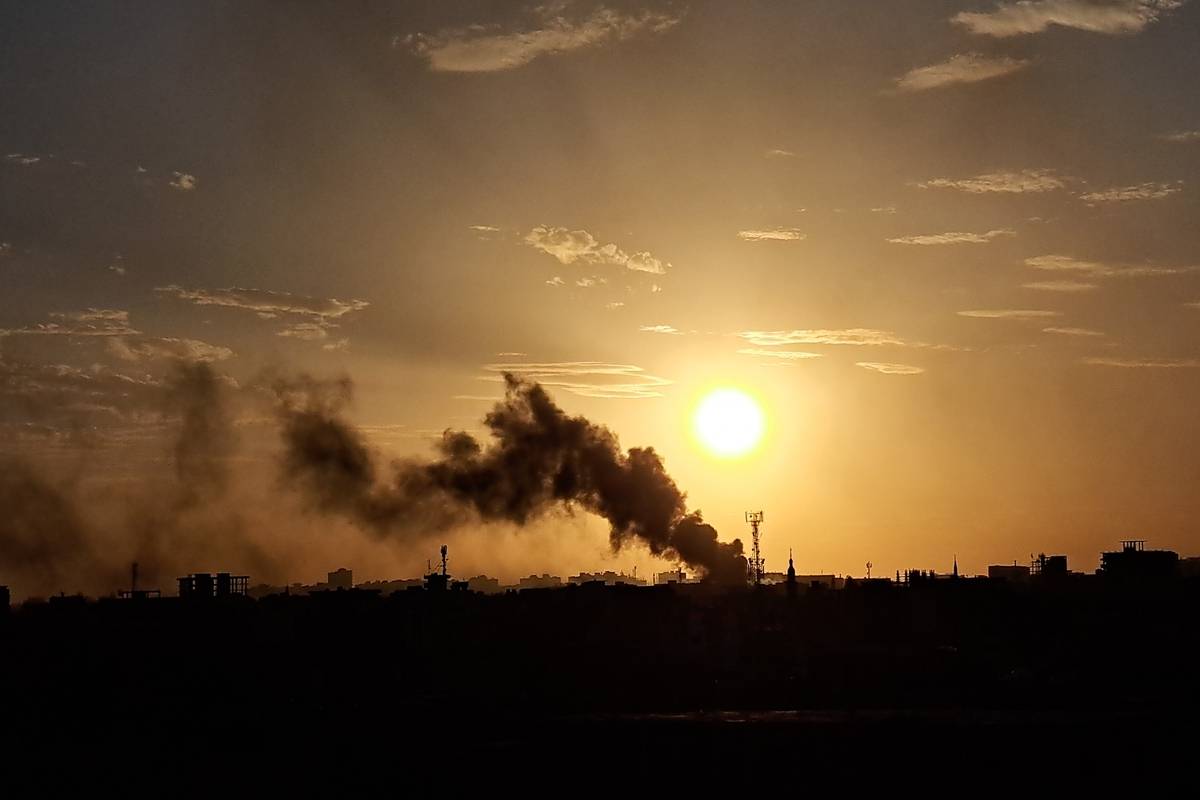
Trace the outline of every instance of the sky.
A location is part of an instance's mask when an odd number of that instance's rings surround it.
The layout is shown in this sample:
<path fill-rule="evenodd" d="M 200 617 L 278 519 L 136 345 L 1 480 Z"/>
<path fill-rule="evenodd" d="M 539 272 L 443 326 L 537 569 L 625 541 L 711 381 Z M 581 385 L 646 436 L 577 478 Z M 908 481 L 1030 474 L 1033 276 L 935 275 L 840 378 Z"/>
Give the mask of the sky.
<path fill-rule="evenodd" d="M 353 382 L 345 411 L 379 458 L 427 459 L 448 427 L 487 438 L 482 418 L 502 395 L 505 370 L 539 381 L 565 410 L 611 428 L 624 447 L 653 446 L 677 484 L 725 540 L 747 536 L 744 511 L 763 509 L 766 569 L 783 570 L 790 550 L 800 573 L 888 574 L 910 568 L 979 572 L 1047 551 L 1088 572 L 1122 537 L 1199 555 L 1200 401 L 1200 4 L 1183 0 L 964 0 L 761 2 L 71 2 L 3 3 L 0 58 L 0 441 L 15 505 L 14 474 L 61 500 L 114 572 L 151 528 L 173 531 L 157 548 L 162 573 L 228 567 L 276 581 L 311 581 L 342 565 L 364 580 L 416 575 L 446 539 L 457 571 L 501 576 L 671 566 L 633 544 L 611 553 L 605 522 L 577 509 L 518 525 L 471 522 L 417 536 L 381 537 L 315 512 L 278 479 L 278 437 L 255 391 L 283 374 Z M 179 364 L 208 364 L 236 435 L 216 456 L 236 476 L 219 501 L 181 500 Z M 707 390 L 740 388 L 763 407 L 766 437 L 742 458 L 717 458 L 692 433 L 692 414 Z M 28 592 L 85 585 L 86 565 L 23 572 L 21 559 L 45 559 L 43 516 L 34 507 L 0 545 L 0 579 Z"/>

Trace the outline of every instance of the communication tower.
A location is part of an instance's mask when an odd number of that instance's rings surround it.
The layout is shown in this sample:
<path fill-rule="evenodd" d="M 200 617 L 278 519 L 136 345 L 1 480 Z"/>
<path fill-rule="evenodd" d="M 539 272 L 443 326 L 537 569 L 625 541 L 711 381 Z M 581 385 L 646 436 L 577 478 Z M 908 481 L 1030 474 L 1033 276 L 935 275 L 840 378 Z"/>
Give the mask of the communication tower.
<path fill-rule="evenodd" d="M 751 525 L 752 537 L 752 554 L 747 563 L 747 576 L 748 582 L 755 586 L 761 585 L 764 573 L 764 560 L 761 556 L 760 549 L 760 526 L 764 519 L 762 510 L 754 512 L 745 512 L 745 520 Z"/>

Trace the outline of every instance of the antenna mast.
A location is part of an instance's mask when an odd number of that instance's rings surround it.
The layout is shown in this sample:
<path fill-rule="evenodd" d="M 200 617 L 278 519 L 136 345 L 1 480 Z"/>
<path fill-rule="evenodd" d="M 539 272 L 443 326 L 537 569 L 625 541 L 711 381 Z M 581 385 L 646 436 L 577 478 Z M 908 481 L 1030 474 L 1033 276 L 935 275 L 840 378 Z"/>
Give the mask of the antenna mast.
<path fill-rule="evenodd" d="M 760 532 L 759 527 L 765 518 L 762 510 L 755 512 L 745 512 L 745 520 L 751 525 L 752 535 L 752 557 L 747 561 L 748 582 L 755 586 L 761 585 L 764 573 L 764 560 L 761 556 L 760 549 Z"/>

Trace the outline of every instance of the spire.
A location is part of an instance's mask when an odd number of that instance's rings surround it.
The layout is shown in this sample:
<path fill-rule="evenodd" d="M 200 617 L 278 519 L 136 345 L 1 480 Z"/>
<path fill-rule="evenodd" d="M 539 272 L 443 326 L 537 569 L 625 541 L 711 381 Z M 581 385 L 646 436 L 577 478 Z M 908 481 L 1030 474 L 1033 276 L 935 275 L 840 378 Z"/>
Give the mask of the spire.
<path fill-rule="evenodd" d="M 792 552 L 791 548 L 789 548 L 789 555 L 787 575 L 789 581 L 794 581 L 796 575 L 793 563 Z"/>
<path fill-rule="evenodd" d="M 953 577 L 957 578 L 959 574 L 958 571 L 957 559 L 955 553 L 954 557 L 953 570 Z"/>

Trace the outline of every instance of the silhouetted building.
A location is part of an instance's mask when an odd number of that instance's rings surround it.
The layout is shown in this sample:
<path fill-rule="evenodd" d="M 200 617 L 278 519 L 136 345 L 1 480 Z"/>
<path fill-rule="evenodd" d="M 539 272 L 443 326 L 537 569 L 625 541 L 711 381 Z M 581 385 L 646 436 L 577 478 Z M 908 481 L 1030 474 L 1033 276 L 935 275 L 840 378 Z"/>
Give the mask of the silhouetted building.
<path fill-rule="evenodd" d="M 1173 551 L 1163 550 L 1145 550 L 1145 540 L 1124 540 L 1120 551 L 1102 552 L 1099 573 L 1112 578 L 1145 580 L 1146 579 L 1168 579 L 1178 575 L 1179 555 Z"/>
<path fill-rule="evenodd" d="M 0 613 L 7 613 L 9 610 L 11 601 L 9 587 L 0 584 Z"/>
<path fill-rule="evenodd" d="M 467 580 L 468 587 L 470 591 L 486 594 L 497 594 L 502 592 L 503 590 L 498 579 L 482 575 L 472 577 Z"/>
<path fill-rule="evenodd" d="M 1068 573 L 1067 557 L 1063 555 L 1054 555 L 1048 556 L 1041 552 L 1031 563 L 1030 572 L 1031 576 L 1038 576 L 1044 578 L 1054 578 L 1065 577 Z"/>
<path fill-rule="evenodd" d="M 1182 577 L 1189 578 L 1200 577 L 1200 557 L 1187 557 L 1180 559 L 1178 566 L 1178 574 Z"/>
<path fill-rule="evenodd" d="M 540 575 L 532 575 L 519 579 L 516 589 L 520 590 L 531 589 L 559 588 L 563 585 L 560 577 L 547 574 Z"/>
<path fill-rule="evenodd" d="M 178 579 L 179 587 L 179 597 L 184 598 L 203 598 L 224 597 L 236 595 L 246 596 L 248 589 L 248 576 L 237 576 L 222 572 L 214 575 L 210 573 L 195 573 Z"/>
<path fill-rule="evenodd" d="M 343 589 L 348 590 L 353 588 L 353 571 L 345 568 L 340 568 L 335 571 L 327 573 L 327 585 L 329 589 Z"/>
<path fill-rule="evenodd" d="M 682 568 L 677 569 L 654 574 L 653 579 L 654 585 L 681 584 L 692 582 L 692 580 Z"/>
<path fill-rule="evenodd" d="M 988 565 L 988 576 L 990 579 L 1001 580 L 1012 582 L 1028 582 L 1030 575 L 1030 567 L 1014 564 L 1010 565 Z"/>
<path fill-rule="evenodd" d="M 600 573 L 592 573 L 582 572 L 575 576 L 571 576 L 566 580 L 570 584 L 577 585 L 598 582 L 608 586 L 619 585 L 646 586 L 645 580 L 632 576 L 610 571 L 605 571 Z"/>
<path fill-rule="evenodd" d="M 131 566 L 131 576 L 130 589 L 126 590 L 119 590 L 117 593 L 118 598 L 125 599 L 132 599 L 141 600 L 160 597 L 162 593 L 157 589 L 147 589 L 139 588 L 138 583 L 139 571 L 137 562 L 133 562 Z"/>

